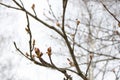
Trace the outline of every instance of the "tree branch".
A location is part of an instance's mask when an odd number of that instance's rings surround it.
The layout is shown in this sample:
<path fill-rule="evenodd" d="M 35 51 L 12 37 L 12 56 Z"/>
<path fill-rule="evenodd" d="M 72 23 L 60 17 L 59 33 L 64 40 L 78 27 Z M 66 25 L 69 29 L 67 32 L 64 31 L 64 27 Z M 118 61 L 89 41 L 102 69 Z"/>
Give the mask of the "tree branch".
<path fill-rule="evenodd" d="M 101 1 L 101 2 L 103 6 L 112 17 L 119 23 L 120 23 L 120 20 L 117 19 L 115 15 L 111 12 L 110 11 L 106 6 L 107 5 L 103 5 L 105 4 Z"/>

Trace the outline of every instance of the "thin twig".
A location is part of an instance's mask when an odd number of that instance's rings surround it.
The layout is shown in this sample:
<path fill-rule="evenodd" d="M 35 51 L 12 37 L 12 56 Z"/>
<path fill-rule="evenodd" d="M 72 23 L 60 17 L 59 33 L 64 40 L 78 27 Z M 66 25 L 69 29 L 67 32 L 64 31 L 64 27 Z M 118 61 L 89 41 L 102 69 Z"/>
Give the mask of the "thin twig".
<path fill-rule="evenodd" d="M 18 52 L 19 52 L 25 57 L 30 60 L 32 60 L 22 52 L 17 46 L 15 42 L 13 42 L 15 47 Z"/>
<path fill-rule="evenodd" d="M 51 56 L 50 54 L 49 59 L 51 63 L 51 65 L 55 66 L 52 60 Z"/>
<path fill-rule="evenodd" d="M 110 11 L 106 6 L 107 5 L 103 5 L 105 4 L 101 1 L 101 2 L 103 6 L 112 17 L 119 23 L 120 23 L 120 20 L 117 19 L 115 15 L 111 12 Z"/>
<path fill-rule="evenodd" d="M 75 37 L 77 33 L 78 27 L 78 25 L 76 25 L 75 32 L 73 35 L 73 50 L 74 52 L 75 41 Z"/>
<path fill-rule="evenodd" d="M 65 15 L 67 4 L 68 0 L 63 0 L 63 9 L 62 22 L 62 31 L 65 32 L 64 29 L 65 19 Z"/>
<path fill-rule="evenodd" d="M 15 10 L 20 10 L 22 9 L 11 6 L 7 4 L 0 3 L 0 5 L 4 6 L 8 8 L 17 9 Z"/>
<path fill-rule="evenodd" d="M 51 7 L 50 2 L 49 4 L 49 0 L 47 0 L 48 5 L 52 15 L 55 19 L 57 21 L 58 23 L 58 21 L 54 13 L 52 8 Z"/>
<path fill-rule="evenodd" d="M 28 31 L 29 29 L 28 35 L 29 33 L 29 39 L 30 37 L 29 42 L 29 51 L 31 59 L 32 59 L 32 49 L 33 51 L 32 44 L 32 33 L 30 27 L 29 18 L 27 13 L 26 13 L 27 25 Z"/>
<path fill-rule="evenodd" d="M 33 9 L 33 11 L 35 15 L 36 18 L 37 16 L 35 9 Z"/>
<path fill-rule="evenodd" d="M 90 63 L 89 61 L 88 66 L 85 74 L 86 78 L 88 73 L 91 63 L 92 63 L 92 59 L 90 59 Z"/>

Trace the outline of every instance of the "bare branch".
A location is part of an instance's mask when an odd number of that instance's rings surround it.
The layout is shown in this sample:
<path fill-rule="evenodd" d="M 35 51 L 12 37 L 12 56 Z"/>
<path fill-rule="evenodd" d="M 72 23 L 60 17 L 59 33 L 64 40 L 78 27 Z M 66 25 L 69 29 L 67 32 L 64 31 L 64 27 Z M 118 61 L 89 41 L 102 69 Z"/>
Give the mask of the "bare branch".
<path fill-rule="evenodd" d="M 0 2 L 0 5 L 4 6 L 8 8 L 11 8 L 16 10 L 20 10 L 22 9 L 18 8 L 5 4 Z"/>
<path fill-rule="evenodd" d="M 103 5 L 105 4 L 101 1 L 101 2 L 103 6 L 112 17 L 119 23 L 120 23 L 120 20 L 117 19 L 115 15 L 111 12 L 110 11 L 106 6 L 107 5 Z"/>
<path fill-rule="evenodd" d="M 86 78 L 91 64 L 92 63 L 93 55 L 92 57 L 93 53 L 90 53 L 90 63 L 89 61 L 88 66 L 85 74 Z"/>

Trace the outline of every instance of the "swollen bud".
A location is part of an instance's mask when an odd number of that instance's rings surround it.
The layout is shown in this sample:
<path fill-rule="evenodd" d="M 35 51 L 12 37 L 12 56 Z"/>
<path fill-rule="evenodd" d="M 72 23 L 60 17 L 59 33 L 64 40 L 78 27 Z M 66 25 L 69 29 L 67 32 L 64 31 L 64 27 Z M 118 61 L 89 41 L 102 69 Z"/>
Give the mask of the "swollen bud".
<path fill-rule="evenodd" d="M 26 51 L 26 55 L 28 58 L 29 55 Z"/>
<path fill-rule="evenodd" d="M 115 69 L 112 69 L 112 72 L 115 73 Z"/>
<path fill-rule="evenodd" d="M 33 3 L 31 8 L 34 10 L 35 6 L 35 3 L 34 5 Z"/>
<path fill-rule="evenodd" d="M 77 20 L 76 22 L 78 26 L 80 24 L 80 22 L 77 18 Z"/>
<path fill-rule="evenodd" d="M 56 22 L 56 26 L 60 27 L 60 23 L 58 22 Z"/>
<path fill-rule="evenodd" d="M 25 28 L 26 32 L 29 33 L 31 31 L 27 28 Z"/>
<path fill-rule="evenodd" d="M 32 57 L 34 60 L 36 56 L 33 54 Z"/>
<path fill-rule="evenodd" d="M 74 64 L 68 57 L 67 59 L 68 61 L 70 66 L 74 66 Z"/>
<path fill-rule="evenodd" d="M 39 48 L 36 48 L 34 49 L 36 54 L 39 55 L 40 51 Z"/>
<path fill-rule="evenodd" d="M 90 55 L 89 54 L 91 61 L 94 56 L 93 52 L 92 54 L 91 52 Z"/>
<path fill-rule="evenodd" d="M 48 56 L 51 56 L 51 50 L 52 52 L 51 47 L 48 48 L 46 54 L 47 52 Z"/>
<path fill-rule="evenodd" d="M 35 38 L 33 41 L 33 45 L 35 45 Z"/>
<path fill-rule="evenodd" d="M 34 49 L 37 56 L 37 58 L 41 58 L 41 57 L 43 54 L 44 53 L 40 52 L 39 48 L 36 48 Z"/>
<path fill-rule="evenodd" d="M 118 24 L 119 28 L 120 26 L 120 21 Z"/>

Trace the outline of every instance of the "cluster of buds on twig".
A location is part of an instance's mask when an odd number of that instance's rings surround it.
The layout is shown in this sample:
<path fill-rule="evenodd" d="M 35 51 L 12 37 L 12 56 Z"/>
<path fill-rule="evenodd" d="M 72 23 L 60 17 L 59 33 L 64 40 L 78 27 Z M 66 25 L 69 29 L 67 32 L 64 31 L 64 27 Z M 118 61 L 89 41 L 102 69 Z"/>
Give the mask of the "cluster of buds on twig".
<path fill-rule="evenodd" d="M 44 53 L 40 52 L 39 48 L 36 48 L 34 49 L 37 56 L 37 58 L 41 58 L 43 54 Z"/>
<path fill-rule="evenodd" d="M 27 51 L 26 54 L 25 54 L 28 59 L 30 56 Z M 33 53 L 32 58 L 33 59 L 35 59 L 35 55 Z"/>
<path fill-rule="evenodd" d="M 46 54 L 47 52 L 48 56 L 51 56 L 52 53 L 51 52 L 52 50 L 50 46 L 49 49 L 48 47 Z"/>
<path fill-rule="evenodd" d="M 68 57 L 67 59 L 68 61 L 70 66 L 74 66 L 74 64 Z"/>

